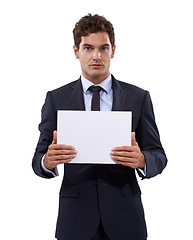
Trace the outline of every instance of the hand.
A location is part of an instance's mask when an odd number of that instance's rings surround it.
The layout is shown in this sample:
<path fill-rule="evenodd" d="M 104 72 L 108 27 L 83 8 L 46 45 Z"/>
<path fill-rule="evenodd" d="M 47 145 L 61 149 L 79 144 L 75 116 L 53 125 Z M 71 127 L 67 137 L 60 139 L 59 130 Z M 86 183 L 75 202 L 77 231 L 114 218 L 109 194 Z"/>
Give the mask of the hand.
<path fill-rule="evenodd" d="M 131 146 L 122 146 L 113 148 L 111 154 L 112 159 L 117 163 L 122 165 L 130 167 L 134 169 L 139 168 L 143 169 L 145 166 L 145 158 L 138 145 L 135 138 L 135 132 L 132 132 L 131 135 Z"/>
<path fill-rule="evenodd" d="M 76 154 L 77 152 L 73 146 L 65 145 L 61 144 L 57 144 L 57 131 L 54 131 L 53 134 L 53 141 L 51 145 L 50 145 L 46 154 L 44 158 L 44 165 L 47 169 L 52 170 L 59 164 L 67 163 L 69 162 L 76 157 Z"/>

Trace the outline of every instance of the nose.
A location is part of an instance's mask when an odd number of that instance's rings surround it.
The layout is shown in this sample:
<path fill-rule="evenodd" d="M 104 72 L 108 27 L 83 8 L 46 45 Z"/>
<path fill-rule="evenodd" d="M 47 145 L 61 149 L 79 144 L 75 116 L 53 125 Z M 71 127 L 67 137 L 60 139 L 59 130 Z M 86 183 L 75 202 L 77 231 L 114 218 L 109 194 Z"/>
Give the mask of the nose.
<path fill-rule="evenodd" d="M 96 49 L 93 54 L 93 60 L 100 60 L 101 58 L 101 53 Z"/>

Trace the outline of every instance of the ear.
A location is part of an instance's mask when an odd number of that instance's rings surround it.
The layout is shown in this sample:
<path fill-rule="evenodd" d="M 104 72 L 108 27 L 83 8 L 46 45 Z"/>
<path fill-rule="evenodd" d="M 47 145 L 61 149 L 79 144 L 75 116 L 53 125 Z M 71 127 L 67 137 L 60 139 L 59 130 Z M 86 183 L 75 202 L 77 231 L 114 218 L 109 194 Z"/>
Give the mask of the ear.
<path fill-rule="evenodd" d="M 112 49 L 111 59 L 112 58 L 113 58 L 115 53 L 116 45 L 114 45 Z"/>
<path fill-rule="evenodd" d="M 75 44 L 73 47 L 73 48 L 76 58 L 79 59 L 79 52 Z"/>

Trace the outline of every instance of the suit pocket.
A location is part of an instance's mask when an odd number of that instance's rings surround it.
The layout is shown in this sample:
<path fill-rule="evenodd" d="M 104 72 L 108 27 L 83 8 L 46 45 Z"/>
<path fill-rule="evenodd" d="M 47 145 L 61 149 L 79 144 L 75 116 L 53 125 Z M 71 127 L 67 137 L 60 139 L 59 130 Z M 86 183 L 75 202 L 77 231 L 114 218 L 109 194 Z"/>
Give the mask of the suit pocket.
<path fill-rule="evenodd" d="M 122 187 L 122 195 L 125 197 L 132 197 L 139 196 L 141 195 L 141 191 L 138 185 L 136 184 L 133 185 L 127 184 L 126 185 Z"/>
<path fill-rule="evenodd" d="M 79 190 L 78 185 L 62 185 L 61 189 L 60 190 L 60 196 L 63 197 L 69 197 L 74 198 L 78 197 L 79 193 Z"/>

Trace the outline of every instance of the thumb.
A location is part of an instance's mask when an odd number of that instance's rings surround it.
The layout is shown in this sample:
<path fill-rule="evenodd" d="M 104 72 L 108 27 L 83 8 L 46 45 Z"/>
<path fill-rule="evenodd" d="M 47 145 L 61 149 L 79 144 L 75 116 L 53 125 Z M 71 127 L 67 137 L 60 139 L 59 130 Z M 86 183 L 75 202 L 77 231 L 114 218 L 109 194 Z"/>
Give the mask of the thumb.
<path fill-rule="evenodd" d="M 53 133 L 53 140 L 52 144 L 57 144 L 57 133 L 56 129 Z"/>
<path fill-rule="evenodd" d="M 131 135 L 131 146 L 138 146 L 138 145 L 135 138 L 135 132 L 132 132 Z"/>

